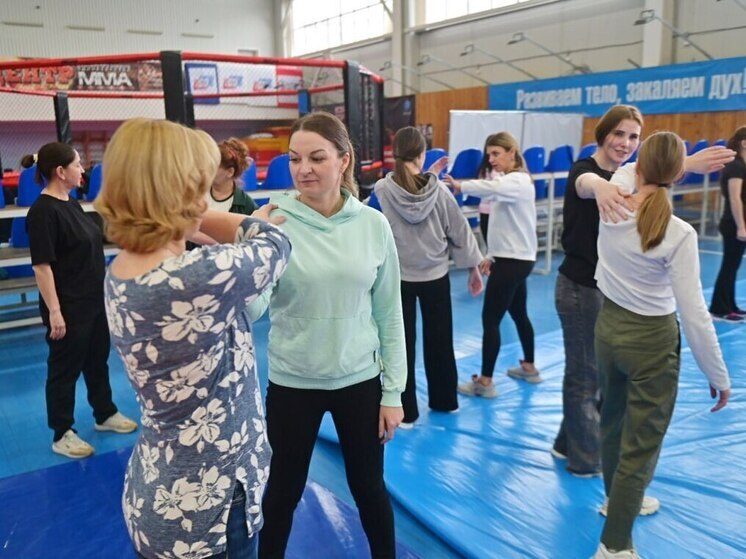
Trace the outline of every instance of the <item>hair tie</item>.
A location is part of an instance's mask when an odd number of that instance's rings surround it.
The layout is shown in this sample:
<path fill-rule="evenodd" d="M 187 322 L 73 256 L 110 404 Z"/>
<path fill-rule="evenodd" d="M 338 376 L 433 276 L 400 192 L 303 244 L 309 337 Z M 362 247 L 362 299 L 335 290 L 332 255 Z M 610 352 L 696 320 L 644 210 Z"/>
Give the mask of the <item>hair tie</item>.
<path fill-rule="evenodd" d="M 671 186 L 671 183 L 658 183 L 657 186 L 660 187 L 667 188 Z"/>

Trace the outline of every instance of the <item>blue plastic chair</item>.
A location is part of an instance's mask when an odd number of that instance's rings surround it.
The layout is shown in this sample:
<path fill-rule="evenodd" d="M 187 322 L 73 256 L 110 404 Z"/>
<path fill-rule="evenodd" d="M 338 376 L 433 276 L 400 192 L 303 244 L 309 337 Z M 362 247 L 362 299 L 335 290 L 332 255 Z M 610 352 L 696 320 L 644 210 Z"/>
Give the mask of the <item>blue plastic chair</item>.
<path fill-rule="evenodd" d="M 272 159 L 268 167 L 266 179 L 262 184 L 262 189 L 287 189 L 293 187 L 293 181 L 289 166 L 289 154 L 281 154 Z"/>
<path fill-rule="evenodd" d="M 251 165 L 244 172 L 241 177 L 241 181 L 242 187 L 244 191 L 248 191 L 257 190 L 258 188 L 257 169 L 255 161 L 252 160 Z"/>
<path fill-rule="evenodd" d="M 88 185 L 88 191 L 86 195 L 86 199 L 91 202 L 95 200 L 99 193 L 101 189 L 102 183 L 102 164 L 96 164 L 92 169 L 90 173 Z"/>
<path fill-rule="evenodd" d="M 11 224 L 10 246 L 14 248 L 28 248 L 30 245 L 28 234 L 26 230 L 26 217 L 14 217 Z"/>
<path fill-rule="evenodd" d="M 597 150 L 599 146 L 595 143 L 590 143 L 583 146 L 582 147 L 578 155 L 578 160 L 586 158 L 592 156 Z"/>
<path fill-rule="evenodd" d="M 427 171 L 432 164 L 442 157 L 448 156 L 447 155 L 446 151 L 440 148 L 432 148 L 434 149 L 427 150 L 425 154 L 425 158 L 423 166 L 423 171 Z M 441 179 L 445 171 L 445 169 L 439 176 Z"/>
<path fill-rule="evenodd" d="M 368 206 L 372 208 L 382 212 L 382 207 L 381 209 L 380 203 L 377 196 L 374 191 L 371 191 L 371 193 L 368 199 Z"/>
<path fill-rule="evenodd" d="M 542 146 L 533 146 L 524 150 L 523 155 L 524 161 L 527 169 L 531 174 L 535 174 L 544 172 L 545 166 L 545 148 Z M 542 179 L 534 181 L 535 190 L 537 199 L 543 199 L 547 197 L 547 181 Z"/>
<path fill-rule="evenodd" d="M 545 170 L 547 172 L 554 172 L 569 171 L 573 162 L 573 150 L 571 146 L 567 145 L 562 145 L 551 151 L 549 157 Z M 566 178 L 555 179 L 555 197 L 563 197 L 564 195 L 567 182 Z"/>
<path fill-rule="evenodd" d="M 456 179 L 472 179 L 477 178 L 478 169 L 483 157 L 482 151 L 475 148 L 468 148 L 458 153 L 452 165 L 449 175 Z M 462 193 L 455 196 L 459 206 L 464 206 L 464 197 Z"/>
<path fill-rule="evenodd" d="M 25 169 L 20 173 L 17 198 L 16 203 L 18 206 L 29 207 L 34 203 L 39 196 L 43 188 L 43 185 L 38 185 L 35 181 L 36 169 L 36 165 L 33 165 L 32 167 Z"/>

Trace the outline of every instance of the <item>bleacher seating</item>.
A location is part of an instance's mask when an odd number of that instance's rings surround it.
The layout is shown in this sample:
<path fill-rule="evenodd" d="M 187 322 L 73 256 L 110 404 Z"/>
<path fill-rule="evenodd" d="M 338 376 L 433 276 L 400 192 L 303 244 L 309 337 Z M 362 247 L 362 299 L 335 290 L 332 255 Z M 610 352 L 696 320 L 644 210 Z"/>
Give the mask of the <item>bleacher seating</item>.
<path fill-rule="evenodd" d="M 572 147 L 568 145 L 561 145 L 551 151 L 545 168 L 545 172 L 555 172 L 568 171 L 572 165 L 574 160 Z M 560 198 L 564 197 L 565 188 L 567 183 L 567 179 L 563 178 L 555 180 L 555 187 L 554 194 L 556 198 Z"/>
<path fill-rule="evenodd" d="M 293 181 L 289 166 L 289 154 L 280 154 L 271 160 L 267 170 L 267 175 L 265 180 L 260 187 L 263 189 L 285 189 L 293 187 Z"/>
<path fill-rule="evenodd" d="M 253 159 L 251 164 L 242 175 L 241 180 L 242 189 L 246 191 L 258 190 L 257 168 L 256 163 Z"/>
<path fill-rule="evenodd" d="M 545 149 L 541 146 L 533 146 L 528 148 L 523 152 L 523 156 L 526 167 L 530 174 L 535 174 L 544 172 L 545 166 Z M 536 199 L 543 199 L 547 197 L 547 184 L 546 180 L 535 180 L 534 184 L 536 192 Z"/>
<path fill-rule="evenodd" d="M 477 172 L 483 156 L 482 151 L 475 148 L 468 148 L 458 153 L 448 174 L 456 179 L 465 180 L 477 178 Z M 456 199 L 460 206 L 464 206 L 464 198 L 462 194 L 457 194 Z"/>
<path fill-rule="evenodd" d="M 86 199 L 91 202 L 95 200 L 99 193 L 102 185 L 102 165 L 97 163 L 92 169 L 88 181 L 88 190 L 86 195 Z"/>

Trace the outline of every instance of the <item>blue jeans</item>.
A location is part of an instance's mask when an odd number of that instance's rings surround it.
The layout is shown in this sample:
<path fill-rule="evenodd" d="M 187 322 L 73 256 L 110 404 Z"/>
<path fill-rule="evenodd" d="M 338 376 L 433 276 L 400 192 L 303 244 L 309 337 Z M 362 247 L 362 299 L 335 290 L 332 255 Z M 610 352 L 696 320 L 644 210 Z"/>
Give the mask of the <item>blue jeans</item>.
<path fill-rule="evenodd" d="M 236 482 L 232 503 L 227 523 L 226 532 L 227 543 L 225 552 L 210 556 L 204 559 L 257 559 L 258 555 L 258 538 L 256 532 L 251 536 L 248 535 L 245 507 L 246 496 L 244 488 L 240 483 Z M 147 559 L 146 557 L 136 552 L 136 557 L 143 559 Z"/>
<path fill-rule="evenodd" d="M 594 332 L 595 324 L 603 302 L 603 295 L 598 289 L 579 285 L 559 272 L 557 279 L 555 300 L 562 327 L 565 353 L 565 367 L 563 383 L 563 419 L 553 447 L 568 457 L 568 470 L 577 473 L 600 472 L 600 397 L 594 345 Z"/>

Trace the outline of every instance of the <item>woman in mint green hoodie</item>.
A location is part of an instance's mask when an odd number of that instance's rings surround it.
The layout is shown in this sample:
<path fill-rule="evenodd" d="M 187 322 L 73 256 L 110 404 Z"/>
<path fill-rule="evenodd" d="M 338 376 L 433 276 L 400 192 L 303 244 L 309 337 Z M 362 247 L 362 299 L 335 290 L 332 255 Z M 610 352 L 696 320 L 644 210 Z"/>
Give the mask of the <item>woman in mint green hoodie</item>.
<path fill-rule="evenodd" d="M 403 417 L 401 398 L 406 379 L 406 357 L 400 294 L 399 264 L 391 228 L 383 215 L 359 202 L 353 174 L 354 154 L 345 126 L 331 114 L 321 112 L 308 114 L 294 123 L 290 137 L 290 168 L 297 192 L 272 200 L 279 208 L 272 214 L 286 217 L 283 227 L 293 245 L 293 256 L 282 279 L 252 311 L 255 317 L 269 304 L 269 385 L 267 393 L 268 438 L 273 450 L 268 486 L 263 503 L 265 523 L 260 535 L 260 558 L 283 558 L 291 529 L 293 513 L 305 487 L 311 456 L 323 415 L 330 411 L 335 424 L 345 461 L 348 482 L 374 557 L 395 557 L 393 512 L 383 477 L 383 444 L 391 439 Z"/>

